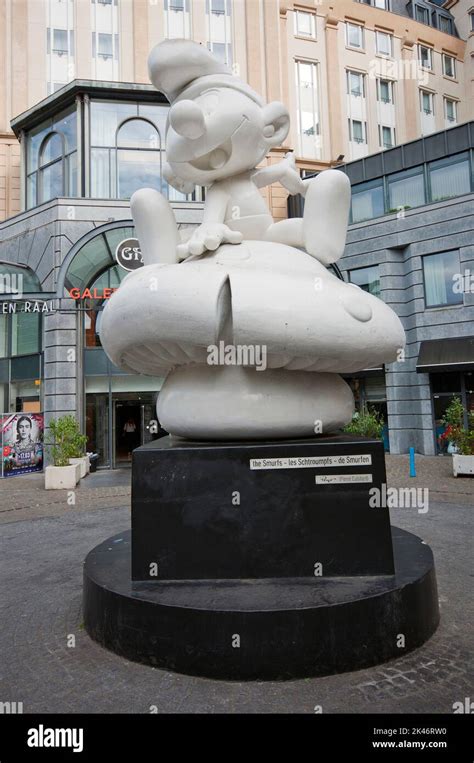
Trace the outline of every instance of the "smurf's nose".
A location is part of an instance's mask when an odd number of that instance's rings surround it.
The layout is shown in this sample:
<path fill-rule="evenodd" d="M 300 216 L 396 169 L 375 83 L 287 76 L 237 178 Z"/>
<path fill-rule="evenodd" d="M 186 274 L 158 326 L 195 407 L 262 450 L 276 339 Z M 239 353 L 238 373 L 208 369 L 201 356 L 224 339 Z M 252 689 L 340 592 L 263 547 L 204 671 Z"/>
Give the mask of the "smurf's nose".
<path fill-rule="evenodd" d="M 205 131 L 205 118 L 202 109 L 194 102 L 190 100 L 184 100 L 176 103 L 171 107 L 169 115 L 170 123 L 174 131 L 183 137 L 191 139 L 196 139 L 202 136 Z"/>

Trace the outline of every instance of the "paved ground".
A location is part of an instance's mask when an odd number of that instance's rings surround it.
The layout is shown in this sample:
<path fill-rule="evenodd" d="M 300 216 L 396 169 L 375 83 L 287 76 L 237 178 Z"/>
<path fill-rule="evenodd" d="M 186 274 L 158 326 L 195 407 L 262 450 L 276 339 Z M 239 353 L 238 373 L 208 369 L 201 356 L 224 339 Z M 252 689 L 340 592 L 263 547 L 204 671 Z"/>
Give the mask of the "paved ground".
<path fill-rule="evenodd" d="M 451 713 L 453 703 L 474 697 L 471 656 L 473 652 L 472 551 L 474 481 L 449 477 L 450 458 L 418 459 L 419 478 L 409 481 L 404 457 L 388 457 L 389 485 L 430 487 L 429 512 L 422 514 L 415 509 L 392 509 L 392 523 L 416 533 L 432 546 L 436 559 L 442 620 L 438 631 L 426 645 L 411 654 L 372 669 L 330 677 L 282 682 L 225 682 L 184 676 L 132 663 L 106 651 L 90 640 L 83 628 L 81 609 L 82 561 L 89 550 L 105 538 L 129 526 L 129 472 L 101 473 L 88 477 L 77 491 L 75 506 L 65 503 L 66 494 L 44 492 L 39 478 L 34 475 L 0 481 L 1 563 L 2 591 L 0 599 L 2 666 L 0 680 L 0 701 L 24 702 L 24 712 L 149 712 L 152 705 L 160 712 L 206 713 L 237 712 L 267 713 L 290 712 L 313 713 L 315 705 L 321 705 L 324 712 Z"/>

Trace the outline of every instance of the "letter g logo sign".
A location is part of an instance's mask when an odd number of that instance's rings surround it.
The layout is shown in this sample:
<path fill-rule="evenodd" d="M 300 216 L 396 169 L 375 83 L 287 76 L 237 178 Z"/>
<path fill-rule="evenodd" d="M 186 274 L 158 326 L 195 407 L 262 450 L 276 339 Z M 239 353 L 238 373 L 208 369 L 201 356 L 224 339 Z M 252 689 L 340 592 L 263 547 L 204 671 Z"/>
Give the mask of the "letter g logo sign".
<path fill-rule="evenodd" d="M 115 256 L 118 265 L 128 271 L 133 271 L 143 266 L 142 256 L 140 246 L 138 239 L 128 238 L 119 243 L 116 249 Z"/>

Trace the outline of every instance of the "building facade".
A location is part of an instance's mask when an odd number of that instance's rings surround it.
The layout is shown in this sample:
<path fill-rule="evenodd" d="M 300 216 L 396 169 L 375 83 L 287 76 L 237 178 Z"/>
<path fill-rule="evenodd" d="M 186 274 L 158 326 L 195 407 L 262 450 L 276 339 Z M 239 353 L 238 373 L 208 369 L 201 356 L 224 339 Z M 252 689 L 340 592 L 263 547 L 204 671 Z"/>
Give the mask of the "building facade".
<path fill-rule="evenodd" d="M 300 168 L 314 172 L 343 160 L 350 161 L 473 118 L 473 48 L 474 10 L 467 0 L 411 0 L 336 0 L 111 0 L 0 0 L 0 219 L 8 218 L 27 207 L 21 192 L 18 137 L 11 131 L 11 120 L 76 79 L 148 84 L 147 55 L 152 46 L 166 37 L 189 37 L 209 47 L 268 100 L 282 100 L 290 110 L 292 127 L 286 144 L 267 160 L 276 162 L 287 149 L 295 150 Z M 286 216 L 286 193 L 277 186 L 266 191 L 275 219 Z"/>

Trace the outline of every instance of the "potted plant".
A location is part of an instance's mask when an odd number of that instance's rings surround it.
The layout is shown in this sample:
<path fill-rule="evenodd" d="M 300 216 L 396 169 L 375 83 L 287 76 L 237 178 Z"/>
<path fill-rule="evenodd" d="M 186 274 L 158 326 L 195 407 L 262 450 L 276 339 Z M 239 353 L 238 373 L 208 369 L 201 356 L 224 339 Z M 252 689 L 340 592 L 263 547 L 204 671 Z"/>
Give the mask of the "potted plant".
<path fill-rule="evenodd" d="M 456 478 L 459 475 L 474 475 L 474 411 L 469 411 L 467 417 L 469 426 L 465 427 L 465 412 L 461 401 L 459 397 L 453 396 L 441 421 L 446 427 L 445 431 L 439 438 L 440 444 L 447 444 L 447 450 L 452 453 L 453 459 L 453 473 Z"/>
<path fill-rule="evenodd" d="M 77 422 L 74 419 L 74 429 L 71 425 L 70 440 L 71 447 L 70 452 L 69 465 L 79 464 L 80 470 L 80 478 L 82 478 L 89 474 L 90 470 L 90 461 L 88 456 L 85 451 L 87 437 L 80 433 Z"/>
<path fill-rule="evenodd" d="M 382 415 L 378 413 L 375 409 L 364 406 L 360 412 L 355 412 L 352 421 L 344 428 L 344 432 L 355 435 L 369 437 L 375 439 L 383 439 L 384 420 Z"/>
<path fill-rule="evenodd" d="M 72 415 L 66 415 L 49 421 L 49 433 L 53 440 L 47 444 L 54 464 L 47 466 L 45 470 L 45 489 L 72 489 L 79 481 L 81 474 L 81 467 L 76 453 L 84 453 L 86 437 L 80 434 L 78 423 Z M 71 459 L 75 459 L 73 463 L 69 463 Z"/>

